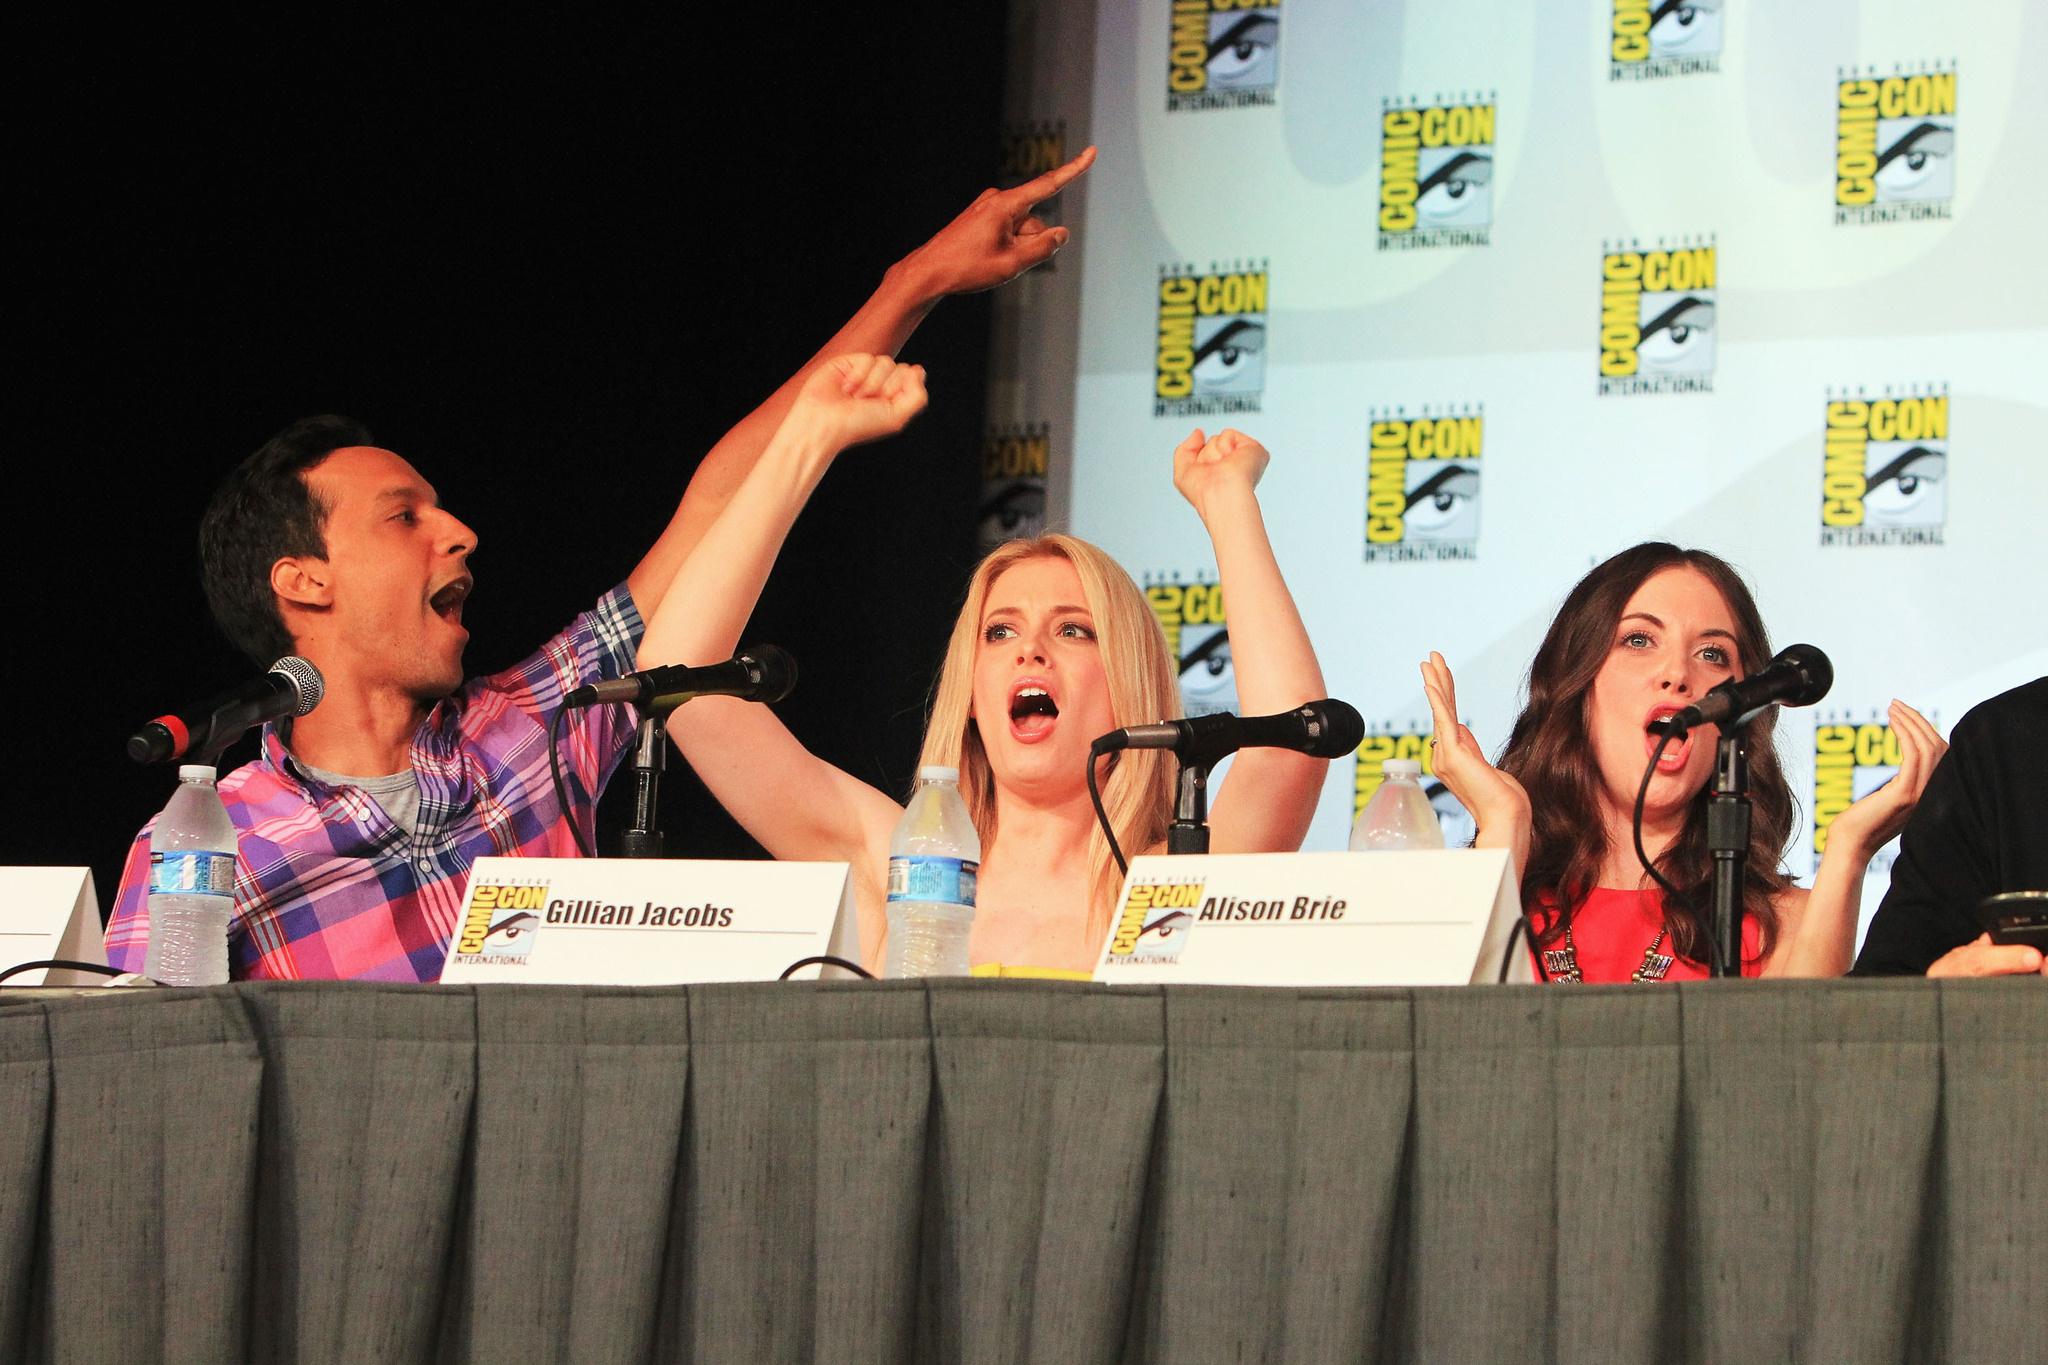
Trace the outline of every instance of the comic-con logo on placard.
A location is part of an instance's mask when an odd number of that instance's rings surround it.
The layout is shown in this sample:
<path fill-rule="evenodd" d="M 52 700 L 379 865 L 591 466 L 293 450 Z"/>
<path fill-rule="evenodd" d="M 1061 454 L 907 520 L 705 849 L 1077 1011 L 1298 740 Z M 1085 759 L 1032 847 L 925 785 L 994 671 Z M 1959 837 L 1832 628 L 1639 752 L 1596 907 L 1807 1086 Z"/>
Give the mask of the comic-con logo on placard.
<path fill-rule="evenodd" d="M 1167 83 L 1167 110 L 1173 112 L 1274 104 L 1277 90 L 1281 0 L 1173 0 Z"/>
<path fill-rule="evenodd" d="M 1611 0 L 1609 80 L 1635 80 L 1718 71 L 1723 44 L 1723 0 Z"/>
<path fill-rule="evenodd" d="M 1420 408 L 1414 415 L 1404 408 L 1370 410 L 1364 563 L 1476 559 L 1480 520 L 1480 489 L 1484 423 L 1483 403 Z"/>
<path fill-rule="evenodd" d="M 1375 726 L 1357 749 L 1354 779 L 1354 821 L 1384 780 L 1383 765 L 1389 759 L 1413 759 L 1423 764 L 1421 785 L 1438 817 L 1448 849 L 1470 846 L 1477 832 L 1476 821 L 1442 782 L 1433 776 L 1433 754 L 1429 732 L 1411 724 L 1405 727 L 1393 725 Z"/>
<path fill-rule="evenodd" d="M 1834 222 L 1839 225 L 1949 218 L 1955 182 L 1956 72 L 1954 64 L 1928 63 L 1910 74 L 1896 67 L 1891 75 L 1879 75 L 1874 68 L 1841 70 L 1837 82 L 1837 150 Z"/>
<path fill-rule="evenodd" d="M 511 884 L 477 884 L 470 888 L 465 914 L 452 951 L 460 963 L 492 965 L 526 965 L 548 896 L 549 885 L 544 881 L 523 881 Z"/>
<path fill-rule="evenodd" d="M 984 439 L 978 537 L 983 553 L 1013 539 L 1038 537 L 1044 533 L 1049 441 L 1047 424 L 996 427 Z"/>
<path fill-rule="evenodd" d="M 1154 417 L 1180 417 L 1259 411 L 1264 383 L 1268 278 L 1265 260 L 1212 263 L 1206 273 L 1185 265 L 1164 266 L 1160 271 Z"/>
<path fill-rule="evenodd" d="M 1939 545 L 1944 544 L 1948 447 L 1948 396 L 1946 384 L 1885 385 L 1874 395 L 1861 388 L 1829 391 L 1825 412 L 1826 424 L 1821 496 L 1821 542 L 1822 546 Z"/>
<path fill-rule="evenodd" d="M 1383 100 L 1381 136 L 1381 174 L 1378 249 L 1382 250 L 1489 244 L 1494 156 L 1495 94 L 1469 95 L 1462 92 L 1451 99 L 1438 94 L 1426 107 L 1418 98 Z"/>
<path fill-rule="evenodd" d="M 1063 165 L 1067 159 L 1064 120 L 1016 125 L 1004 131 L 997 187 L 1006 191 Z M 1056 195 L 1033 208 L 1032 214 L 1048 227 L 1059 226 L 1063 220 L 1062 195 Z M 1031 274 L 1049 273 L 1055 270 L 1059 252 L 1032 267 Z"/>
<path fill-rule="evenodd" d="M 1177 962 L 1202 902 L 1206 879 L 1198 876 L 1191 879 L 1167 878 L 1136 882 L 1129 888 L 1111 939 L 1105 964 L 1116 965 Z"/>
<path fill-rule="evenodd" d="M 1238 703 L 1222 585 L 1200 578 L 1186 583 L 1176 574 L 1146 576 L 1145 594 L 1178 665 L 1184 711 L 1188 717 L 1237 711 Z"/>
<path fill-rule="evenodd" d="M 1650 250 L 1633 241 L 1603 243 L 1599 370 L 1601 396 L 1652 393 L 1712 392 L 1715 357 L 1716 291 L 1716 249 L 1712 235 L 1659 239 Z"/>

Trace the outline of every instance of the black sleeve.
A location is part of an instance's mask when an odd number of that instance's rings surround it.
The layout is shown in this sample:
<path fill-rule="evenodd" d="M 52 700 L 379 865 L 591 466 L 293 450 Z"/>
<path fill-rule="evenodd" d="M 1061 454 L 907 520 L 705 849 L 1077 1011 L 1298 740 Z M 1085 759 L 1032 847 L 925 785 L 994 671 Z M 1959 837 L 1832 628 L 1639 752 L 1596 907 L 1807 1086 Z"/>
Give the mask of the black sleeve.
<path fill-rule="evenodd" d="M 1976 940 L 1982 931 L 1973 912 L 1979 900 L 1997 891 L 1997 859 L 1982 802 L 1995 783 L 1995 775 L 1985 769 L 1996 757 L 1980 716 L 1967 716 L 1955 727 L 1950 750 L 1932 774 L 1921 800 L 1902 831 L 1900 851 L 1891 870 L 1890 886 L 1873 919 L 1851 974 L 1861 976 L 1920 975 L 1949 950 Z"/>

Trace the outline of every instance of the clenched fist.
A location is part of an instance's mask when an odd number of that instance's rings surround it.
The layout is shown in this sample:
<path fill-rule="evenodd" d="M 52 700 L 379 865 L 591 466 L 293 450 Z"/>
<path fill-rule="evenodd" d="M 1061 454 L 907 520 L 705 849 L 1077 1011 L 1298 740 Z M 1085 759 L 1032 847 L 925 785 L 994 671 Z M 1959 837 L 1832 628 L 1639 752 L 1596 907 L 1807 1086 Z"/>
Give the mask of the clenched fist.
<path fill-rule="evenodd" d="M 922 366 L 902 365 L 886 356 L 851 354 L 834 358 L 818 368 L 801 388 L 791 415 L 839 450 L 899 433 L 928 403 Z"/>

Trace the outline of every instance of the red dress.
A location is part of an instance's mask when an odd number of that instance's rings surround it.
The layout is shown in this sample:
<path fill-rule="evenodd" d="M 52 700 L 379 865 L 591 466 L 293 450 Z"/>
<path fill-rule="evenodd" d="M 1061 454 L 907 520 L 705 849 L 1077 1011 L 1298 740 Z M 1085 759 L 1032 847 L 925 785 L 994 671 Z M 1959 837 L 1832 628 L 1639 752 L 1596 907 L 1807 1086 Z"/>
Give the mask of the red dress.
<path fill-rule="evenodd" d="M 1572 914 L 1571 934 L 1579 968 L 1585 983 L 1629 983 L 1664 924 L 1663 894 L 1655 887 L 1644 890 L 1595 888 Z M 1759 976 L 1762 969 L 1759 925 L 1753 917 L 1743 917 L 1741 974 L 1746 977 Z M 1668 936 L 1658 952 L 1675 958 L 1663 979 L 1670 981 L 1705 979 L 1710 975 L 1705 965 L 1692 963 L 1673 954 Z M 1538 909 L 1531 917 L 1539 932 L 1549 926 L 1552 912 Z M 1547 946 L 1553 951 L 1565 947 L 1562 937 Z M 1539 963 L 1538 980 L 1544 979 Z"/>

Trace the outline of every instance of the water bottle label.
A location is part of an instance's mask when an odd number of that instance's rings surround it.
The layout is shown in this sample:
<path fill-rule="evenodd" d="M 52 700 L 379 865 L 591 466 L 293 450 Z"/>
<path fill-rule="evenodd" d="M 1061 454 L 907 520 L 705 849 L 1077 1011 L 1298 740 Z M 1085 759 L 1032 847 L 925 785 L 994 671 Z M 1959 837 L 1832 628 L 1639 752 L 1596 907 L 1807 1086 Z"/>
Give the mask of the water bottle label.
<path fill-rule="evenodd" d="M 235 855 L 226 853 L 205 851 L 177 851 L 168 853 L 152 852 L 149 889 L 151 895 L 232 895 L 235 869 Z"/>
<path fill-rule="evenodd" d="M 954 858 L 917 856 L 913 857 L 892 857 L 889 862 L 888 900 L 953 904 L 972 908 L 975 904 L 978 863 Z"/>

